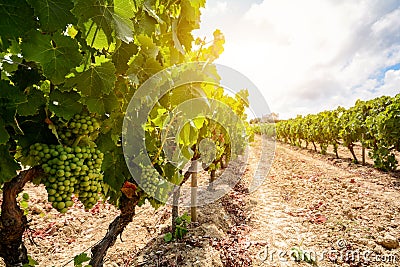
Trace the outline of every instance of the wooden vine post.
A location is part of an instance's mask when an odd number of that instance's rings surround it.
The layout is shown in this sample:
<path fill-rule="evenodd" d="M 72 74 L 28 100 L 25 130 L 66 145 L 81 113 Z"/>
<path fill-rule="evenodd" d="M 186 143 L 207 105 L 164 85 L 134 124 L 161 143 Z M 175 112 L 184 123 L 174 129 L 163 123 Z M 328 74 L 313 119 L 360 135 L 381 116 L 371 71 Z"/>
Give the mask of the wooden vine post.
<path fill-rule="evenodd" d="M 365 152 L 365 147 L 363 143 L 362 146 L 362 165 L 365 165 L 366 162 L 365 157 L 366 159 L 365 155 L 366 154 Z M 362 135 L 362 140 L 364 140 L 364 132 Z"/>
<path fill-rule="evenodd" d="M 191 221 L 193 222 L 197 222 L 197 207 L 196 209 L 197 203 L 197 183 L 198 179 L 197 178 L 198 164 L 196 164 L 195 163 L 194 168 L 191 172 L 192 172 L 191 179 Z"/>

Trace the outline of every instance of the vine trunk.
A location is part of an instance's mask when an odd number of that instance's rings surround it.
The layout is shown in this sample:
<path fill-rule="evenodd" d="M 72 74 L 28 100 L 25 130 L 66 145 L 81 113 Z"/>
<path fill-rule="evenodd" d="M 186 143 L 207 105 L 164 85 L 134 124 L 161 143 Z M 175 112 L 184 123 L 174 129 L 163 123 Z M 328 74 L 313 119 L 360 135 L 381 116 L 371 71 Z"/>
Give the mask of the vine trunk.
<path fill-rule="evenodd" d="M 27 250 L 23 241 L 23 235 L 28 226 L 28 221 L 24 213 L 20 208 L 17 201 L 17 196 L 23 189 L 26 183 L 41 175 L 42 169 L 35 167 L 25 171 L 22 171 L 10 181 L 5 183 L 3 187 L 3 201 L 1 206 L 0 227 L 0 255 L 4 260 L 7 267 L 21 266 L 24 264 L 29 262 Z"/>

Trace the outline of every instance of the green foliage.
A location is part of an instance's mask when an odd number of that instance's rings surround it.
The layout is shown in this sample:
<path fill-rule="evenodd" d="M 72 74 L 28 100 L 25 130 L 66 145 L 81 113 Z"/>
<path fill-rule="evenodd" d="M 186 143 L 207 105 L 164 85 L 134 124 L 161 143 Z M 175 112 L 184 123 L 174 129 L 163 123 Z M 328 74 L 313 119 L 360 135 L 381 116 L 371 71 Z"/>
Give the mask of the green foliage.
<path fill-rule="evenodd" d="M 164 235 L 164 240 L 165 242 L 169 242 L 175 239 L 182 239 L 188 232 L 187 226 L 191 223 L 191 216 L 186 213 L 186 212 L 181 216 L 176 218 L 175 220 L 176 224 L 176 228 L 174 233 L 169 232 Z"/>
<path fill-rule="evenodd" d="M 165 234 L 164 237 L 164 241 L 167 243 L 173 240 L 173 236 L 171 232 L 169 232 Z"/>
<path fill-rule="evenodd" d="M 86 266 L 84 267 L 89 267 L 92 265 L 83 265 L 83 264 L 91 259 L 86 253 L 82 253 L 74 257 L 74 266 L 77 267 L 81 267 Z"/>
<path fill-rule="evenodd" d="M 59 117 L 68 120 L 72 118 L 75 114 L 79 114 L 83 109 L 83 105 L 77 101 L 79 101 L 81 97 L 77 92 L 62 92 L 58 90 L 55 90 L 50 93 L 49 98 L 49 104 L 48 106 L 50 111 L 51 111 Z"/>
<path fill-rule="evenodd" d="M 186 213 L 185 213 L 181 216 L 176 218 L 176 229 L 174 234 L 175 238 L 180 239 L 181 239 L 187 234 L 188 230 L 187 228 L 188 226 L 191 222 L 191 216 Z"/>
<path fill-rule="evenodd" d="M 311 257 L 313 256 L 315 257 L 315 255 L 312 255 L 308 252 L 303 250 L 301 247 L 296 246 L 291 248 L 291 255 L 290 255 L 296 262 L 300 262 L 303 261 L 310 264 L 314 266 L 317 266 L 317 263 L 315 259 L 316 258 Z"/>
<path fill-rule="evenodd" d="M 0 5 L 0 11 L 2 15 L 2 19 L 0 23 L 0 35 L 5 43 L 9 38 L 11 39 L 20 37 L 30 30 L 35 27 L 35 23 L 33 19 L 28 19 L 33 17 L 33 11 L 26 1 L 22 0 L 5 0 Z"/>
<path fill-rule="evenodd" d="M 22 195 L 21 200 L 20 198 L 19 204 L 22 209 L 24 213 L 24 215 L 27 215 L 29 211 L 29 194 L 24 192 Z"/>
<path fill-rule="evenodd" d="M 34 11 L 34 15 L 38 17 L 38 18 L 41 23 L 41 29 L 45 32 L 56 32 L 57 30 L 65 28 L 69 24 L 76 24 L 76 19 L 72 15 L 70 11 L 74 7 L 73 1 L 37 0 L 27 0 L 28 3 L 33 7 Z"/>
<path fill-rule="evenodd" d="M 83 97 L 101 97 L 103 94 L 108 95 L 114 88 L 115 83 L 116 79 L 115 74 L 115 69 L 114 65 L 111 61 L 107 61 L 100 64 L 91 64 L 88 69 L 81 73 L 77 73 L 75 77 L 69 79 L 67 85 L 75 88 L 80 91 Z"/>
<path fill-rule="evenodd" d="M 359 162 L 355 156 L 353 148 L 357 142 L 361 142 L 364 147 L 370 149 L 369 156 L 373 159 L 375 168 L 385 171 L 392 171 L 396 169 L 398 163 L 395 156 L 395 151 L 400 151 L 400 93 L 394 97 L 385 96 L 367 101 L 362 101 L 358 100 L 352 108 L 346 109 L 339 107 L 335 110 L 321 112 L 315 115 L 309 115 L 277 123 L 277 136 L 279 140 L 296 145 L 302 142 L 320 144 L 322 154 L 326 153 L 327 145 L 332 145 L 336 154 L 340 140 L 352 152 L 355 162 Z"/>
<path fill-rule="evenodd" d="M 0 183 L 8 182 L 9 181 L 15 176 L 16 176 L 17 172 L 20 168 L 20 166 L 12 156 L 9 151 L 9 146 L 7 145 L 0 145 L 0 159 L 1 157 L 0 164 Z"/>
<path fill-rule="evenodd" d="M 223 37 L 221 33 L 215 32 L 215 41 L 203 45 L 197 50 L 192 50 L 192 30 L 199 28 L 200 16 L 199 8 L 204 7 L 205 1 L 184 1 L 176 2 L 116 0 L 112 1 L 98 0 L 55 1 L 31 0 L 5 1 L 0 4 L 0 11 L 3 17 L 0 23 L 1 54 L 0 107 L 1 116 L 0 121 L 0 184 L 12 179 L 21 168 L 21 164 L 33 166 L 40 163 L 29 156 L 29 148 L 36 143 L 56 146 L 61 143 L 65 149 L 74 145 L 61 138 L 59 130 L 63 123 L 68 123 L 77 114 L 88 112 L 96 116 L 104 126 L 95 138 L 89 138 L 91 142 L 90 146 L 97 147 L 104 155 L 104 163 L 101 168 L 104 175 L 104 192 L 116 204 L 120 195 L 120 188 L 125 180 L 134 181 L 125 163 L 121 143 L 121 129 L 125 111 L 132 95 L 139 86 L 155 73 L 174 64 L 182 63 L 200 59 L 212 61 L 217 58 L 222 49 Z M 167 167 L 162 159 L 157 159 L 156 168 L 170 180 L 176 180 L 178 170 Z M 161 121 L 150 118 L 159 130 Z"/>
<path fill-rule="evenodd" d="M 29 254 L 28 257 L 28 263 L 27 263 L 21 266 L 26 267 L 36 267 L 34 266 L 39 265 L 39 263 L 33 259 Z"/>
<path fill-rule="evenodd" d="M 57 85 L 65 81 L 65 76 L 69 73 L 71 69 L 78 65 L 82 59 L 81 53 L 79 53 L 79 46 L 77 41 L 68 36 L 64 36 L 61 32 L 56 33 L 52 35 L 43 34 L 37 31 L 32 31 L 28 36 L 25 42 L 22 43 L 22 52 L 26 60 L 39 63 L 43 70 L 43 74 L 54 84 Z"/>
<path fill-rule="evenodd" d="M 213 41 L 194 40 L 192 31 L 200 26 L 200 8 L 205 6 L 205 0 L 158 1 L 110 0 L 68 0 L 64 1 L 48 0 L 7 0 L 0 3 L 0 73 L 0 186 L 14 177 L 24 167 L 41 166 L 45 175 L 34 179 L 36 183 L 43 182 L 48 193 L 48 199 L 58 211 L 65 212 L 72 204 L 72 193 L 79 197 L 86 209 L 92 208 L 100 196 L 117 205 L 122 194 L 121 187 L 129 180 L 142 204 L 146 199 L 156 208 L 163 205 L 171 190 L 170 184 L 180 184 L 183 178 L 181 171 L 167 160 L 163 147 L 166 141 L 161 134 L 164 127 L 169 127 L 176 132 L 176 142 L 185 157 L 177 157 L 181 167 L 190 160 L 203 157 L 206 162 L 206 149 L 201 150 L 199 144 L 203 139 L 211 139 L 216 145 L 214 162 L 210 165 L 209 170 L 219 168 L 221 159 L 237 157 L 244 149 L 248 141 L 245 134 L 248 127 L 245 111 L 248 106 L 248 93 L 245 89 L 234 96 L 226 95 L 221 87 L 204 84 L 186 84 L 157 100 L 145 123 L 138 128 L 145 130 L 147 151 L 132 151 L 131 161 L 125 159 L 122 147 L 122 126 L 128 104 L 139 87 L 159 71 L 184 63 L 199 61 L 211 63 L 222 53 L 225 40 L 221 31 L 215 30 Z M 200 105 L 195 107 L 198 115 L 187 122 L 186 117 L 169 118 L 170 112 L 183 102 L 190 99 L 202 99 Z M 215 67 L 205 63 L 203 71 L 191 70 L 181 77 L 182 81 L 192 81 L 193 77 L 216 84 L 221 81 Z M 186 214 L 178 218 L 176 231 L 172 234 L 174 238 L 182 238 L 187 232 L 190 217 Z M 139 156 L 145 152 L 150 156 L 152 170 L 147 169 L 147 173 L 141 173 Z M 74 258 L 74 266 L 81 266 L 90 259 L 85 253 Z M 140 189 L 133 176 L 146 178 L 146 184 Z M 224 103 L 224 107 L 211 105 L 206 98 Z M 210 114 L 210 110 L 216 111 L 216 118 L 205 118 L 203 114 Z M 126 162 L 132 165 L 134 172 L 130 172 Z M 140 101 L 147 103 L 148 98 L 146 94 Z M 181 76 L 179 69 L 171 75 Z M 179 133 L 177 125 L 185 125 Z M 32 260 L 29 266 L 38 264 Z"/>
<path fill-rule="evenodd" d="M 213 41 L 196 40 L 197 48 L 193 47 L 194 39 L 191 32 L 200 26 L 200 8 L 205 6 L 205 1 L 174 1 L 90 0 L 63 1 L 19 0 L 0 3 L 0 10 L 4 16 L 0 24 L 1 52 L 0 109 L 1 115 L 0 122 L 0 184 L 12 179 L 23 165 L 33 166 L 41 165 L 47 175 L 40 180 L 48 187 L 49 199 L 58 210 L 63 211 L 69 206 L 71 191 L 79 196 L 88 208 L 94 203 L 100 190 L 112 203 L 117 204 L 125 181 L 136 183 L 126 165 L 121 142 L 122 122 L 132 95 L 150 77 L 161 70 L 182 63 L 196 61 L 213 62 L 223 50 L 224 35 L 216 29 Z M 217 123 L 209 118 L 205 119 L 200 116 L 210 111 L 204 99 L 198 110 L 199 115 L 184 126 L 177 140 L 185 159 L 178 163 L 178 167 L 195 157 L 202 157 L 198 144 L 204 139 L 210 138 L 216 145 L 215 159 L 208 170 L 219 168 L 222 157 L 233 158 L 243 151 L 247 141 L 243 133 L 247 130 L 245 110 L 248 105 L 246 89 L 233 96 L 225 95 L 222 88 L 203 84 L 182 86 L 159 100 L 145 125 L 147 148 L 154 167 L 162 178 L 158 183 L 162 199 L 168 196 L 169 187 L 166 182 L 179 184 L 182 179 L 181 171 L 169 163 L 162 149 L 164 142 L 160 134 L 167 120 L 167 114 L 184 101 L 197 98 L 202 99 L 208 98 L 225 103 L 230 110 L 229 114 L 220 107 L 214 107 L 218 114 Z M 89 114 L 97 119 L 102 128 L 89 133 L 72 123 L 77 114 Z M 189 80 L 195 77 L 218 84 L 220 79 L 215 67 L 207 66 L 202 72 L 192 71 L 181 79 Z M 142 198 L 147 198 L 156 208 L 163 203 L 138 190 Z M 70 182 L 68 190 L 63 185 L 52 182 L 57 175 Z M 90 175 L 92 197 L 82 196 L 81 191 L 88 192 L 86 177 Z M 81 158 L 75 147 L 96 150 Z M 90 170 L 71 170 L 75 160 Z M 88 157 L 105 155 L 101 165 Z M 64 168 L 64 175 L 51 173 L 57 168 Z M 44 147 L 60 154 L 56 156 L 43 150 Z M 67 159 L 60 159 L 61 153 L 66 153 Z M 171 127 L 179 125 L 171 121 Z M 237 119 L 230 119 L 234 114 Z M 140 176 L 140 169 L 135 175 Z"/>
<path fill-rule="evenodd" d="M 275 132 L 275 124 L 273 123 L 254 123 L 252 124 L 251 125 L 251 130 L 255 133 L 264 135 L 268 137 L 275 137 L 276 133 Z"/>

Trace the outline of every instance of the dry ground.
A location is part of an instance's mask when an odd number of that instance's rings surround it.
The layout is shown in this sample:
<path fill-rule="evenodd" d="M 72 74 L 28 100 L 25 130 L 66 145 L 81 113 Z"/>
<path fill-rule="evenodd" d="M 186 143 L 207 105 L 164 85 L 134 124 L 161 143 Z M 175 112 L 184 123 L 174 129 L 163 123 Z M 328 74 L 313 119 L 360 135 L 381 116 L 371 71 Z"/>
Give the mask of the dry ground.
<path fill-rule="evenodd" d="M 199 222 L 190 226 L 190 232 L 184 240 L 166 244 L 162 239 L 170 224 L 170 207 L 163 207 L 156 211 L 147 205 L 137 209 L 137 214 L 122 236 L 107 255 L 106 266 L 312 266 L 303 260 L 297 264 L 290 255 L 294 247 L 299 247 L 298 251 L 311 253 L 312 259 L 316 258 L 318 266 L 400 266 L 400 250 L 397 245 L 400 238 L 400 181 L 398 173 L 383 173 L 370 167 L 352 164 L 349 153 L 343 148 L 339 152 L 344 159 L 337 160 L 331 155 L 321 155 L 305 149 L 294 148 L 284 144 L 277 144 L 274 163 L 262 186 L 255 192 L 249 194 L 246 188 L 260 157 L 257 141 L 252 146 L 250 156 L 246 163 L 246 172 L 242 183 L 226 196 L 212 204 L 198 209 Z M 87 250 L 106 233 L 108 225 L 119 212 L 110 204 L 100 204 L 88 213 L 78 203 L 65 214 L 57 214 L 46 201 L 46 192 L 43 187 L 29 185 L 26 190 L 31 197 L 29 208 L 30 229 L 24 236 L 30 255 L 43 266 L 73 266 L 69 262 L 76 255 Z M 386 263 L 379 262 L 379 257 L 387 259 Z M 239 172 L 234 167 L 232 172 Z"/>

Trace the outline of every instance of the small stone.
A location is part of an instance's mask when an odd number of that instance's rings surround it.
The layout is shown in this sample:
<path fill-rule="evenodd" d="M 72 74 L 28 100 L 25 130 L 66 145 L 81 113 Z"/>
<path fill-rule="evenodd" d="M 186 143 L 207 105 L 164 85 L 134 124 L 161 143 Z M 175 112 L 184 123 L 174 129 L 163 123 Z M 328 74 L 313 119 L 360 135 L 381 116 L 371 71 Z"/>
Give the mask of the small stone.
<path fill-rule="evenodd" d="M 389 234 L 387 234 L 382 238 L 381 238 L 376 242 L 385 248 L 388 249 L 395 249 L 399 247 L 399 242 L 396 237 L 393 236 Z"/>
<path fill-rule="evenodd" d="M 31 208 L 32 215 L 33 214 L 37 215 L 43 213 L 44 213 L 44 212 L 43 208 L 38 205 L 33 205 Z"/>
<path fill-rule="evenodd" d="M 224 237 L 224 235 L 222 231 L 218 229 L 215 225 L 204 225 L 202 227 L 208 235 L 209 236 L 211 237 L 220 239 Z"/>
<path fill-rule="evenodd" d="M 377 227 L 377 231 L 381 232 L 385 230 L 385 227 L 381 225 L 378 225 Z"/>
<path fill-rule="evenodd" d="M 343 213 L 347 218 L 351 220 L 355 218 L 356 218 L 356 214 L 350 209 L 347 209 L 343 211 Z"/>

